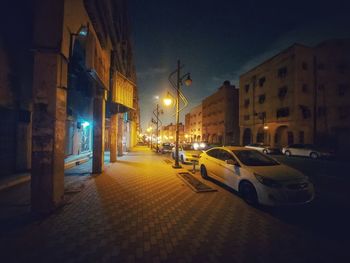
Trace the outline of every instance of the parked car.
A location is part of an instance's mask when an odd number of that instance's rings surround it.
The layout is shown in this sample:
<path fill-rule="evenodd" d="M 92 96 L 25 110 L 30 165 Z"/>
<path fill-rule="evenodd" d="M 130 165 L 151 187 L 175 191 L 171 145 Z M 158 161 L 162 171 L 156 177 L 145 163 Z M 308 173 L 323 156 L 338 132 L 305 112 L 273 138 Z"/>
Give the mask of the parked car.
<path fill-rule="evenodd" d="M 162 143 L 159 147 L 159 152 L 161 152 L 163 154 L 167 153 L 171 153 L 173 148 L 173 145 L 169 143 Z"/>
<path fill-rule="evenodd" d="M 249 144 L 243 147 L 245 147 L 250 149 L 254 149 L 259 151 L 265 154 L 277 154 L 281 152 L 279 148 L 274 148 L 269 145 L 267 145 L 260 143 L 255 143 L 253 144 Z"/>
<path fill-rule="evenodd" d="M 292 144 L 282 149 L 282 153 L 286 155 L 287 156 L 302 156 L 309 157 L 313 159 L 317 159 L 321 157 L 332 157 L 333 153 L 330 151 L 325 150 L 311 144 Z"/>
<path fill-rule="evenodd" d="M 203 151 L 199 148 L 195 147 L 195 145 L 193 144 L 181 144 L 183 145 L 179 145 L 179 160 L 183 163 L 195 161 L 198 161 L 199 157 L 199 156 Z M 172 156 L 174 160 L 175 158 L 175 147 L 173 147 L 172 152 Z"/>
<path fill-rule="evenodd" d="M 239 193 L 248 204 L 260 204 L 272 206 L 288 205 L 303 204 L 311 202 L 314 198 L 314 189 L 313 185 L 304 174 L 297 170 L 288 166 L 282 164 L 270 157 L 256 150 L 250 149 L 243 147 L 215 147 L 201 154 L 199 161 L 201 176 L 206 179 L 213 178 L 239 192 Z"/>

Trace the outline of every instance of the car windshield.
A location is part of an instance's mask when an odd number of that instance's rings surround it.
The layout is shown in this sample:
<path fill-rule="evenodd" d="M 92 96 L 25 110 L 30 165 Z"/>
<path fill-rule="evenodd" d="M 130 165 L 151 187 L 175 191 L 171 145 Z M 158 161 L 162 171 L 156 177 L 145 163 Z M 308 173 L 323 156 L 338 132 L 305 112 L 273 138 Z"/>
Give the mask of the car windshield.
<path fill-rule="evenodd" d="M 237 157 L 244 165 L 251 166 L 271 166 L 278 165 L 280 164 L 271 158 L 257 151 L 243 150 L 236 150 L 232 152 L 237 156 Z"/>

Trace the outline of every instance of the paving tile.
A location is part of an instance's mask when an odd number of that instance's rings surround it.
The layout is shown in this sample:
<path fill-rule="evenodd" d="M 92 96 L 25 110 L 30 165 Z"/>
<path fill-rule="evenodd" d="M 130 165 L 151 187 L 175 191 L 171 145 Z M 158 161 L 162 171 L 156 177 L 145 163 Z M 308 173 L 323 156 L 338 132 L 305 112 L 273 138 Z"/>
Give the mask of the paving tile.
<path fill-rule="evenodd" d="M 205 183 L 220 191 L 213 193 L 195 193 L 182 183 L 171 166 L 162 161 L 165 156 L 158 156 L 144 149 L 140 149 L 130 155 L 119 158 L 117 162 L 110 165 L 102 175 L 90 179 L 83 189 L 72 197 L 71 202 L 59 212 L 38 223 L 27 224 L 0 237 L 0 244 L 4 251 L 16 252 L 23 260 L 41 262 L 65 262 L 69 260 L 73 262 L 298 262 L 326 262 L 332 260 L 336 262 L 347 262 L 339 260 L 348 255 L 345 251 L 349 243 L 315 237 L 310 233 L 259 210 L 246 205 L 238 196 L 209 181 Z"/>

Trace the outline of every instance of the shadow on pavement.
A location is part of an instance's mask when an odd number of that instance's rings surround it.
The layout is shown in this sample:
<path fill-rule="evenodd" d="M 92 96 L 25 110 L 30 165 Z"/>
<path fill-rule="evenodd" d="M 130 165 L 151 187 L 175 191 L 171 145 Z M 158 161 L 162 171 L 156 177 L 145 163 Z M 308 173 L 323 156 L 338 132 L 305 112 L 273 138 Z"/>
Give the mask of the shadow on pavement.
<path fill-rule="evenodd" d="M 314 236 L 335 240 L 349 242 L 350 230 L 350 209 L 349 198 L 345 198 L 341 201 L 330 196 L 324 196 L 320 197 L 316 197 L 312 203 L 305 205 L 298 206 L 276 207 L 259 206 L 255 207 L 261 211 L 270 215 L 287 224 L 295 226 L 302 230 Z M 211 178 L 205 180 L 207 180 L 217 185 L 238 197 L 240 197 L 238 192 L 216 180 Z"/>

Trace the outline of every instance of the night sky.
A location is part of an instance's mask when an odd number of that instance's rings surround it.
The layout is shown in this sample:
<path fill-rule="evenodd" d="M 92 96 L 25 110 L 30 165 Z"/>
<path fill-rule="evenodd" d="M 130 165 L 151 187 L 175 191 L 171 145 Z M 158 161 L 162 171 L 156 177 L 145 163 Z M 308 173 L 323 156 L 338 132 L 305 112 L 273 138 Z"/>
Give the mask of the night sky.
<path fill-rule="evenodd" d="M 141 124 L 144 132 L 149 123 L 152 115 L 152 109 L 157 102 L 154 96 L 158 95 L 162 97 L 167 91 L 173 91 L 167 80 L 169 73 L 176 69 L 177 58 L 185 65 L 183 73 L 190 72 L 193 80 L 192 86 L 188 87 L 184 86 L 184 92 L 190 102 L 189 106 L 182 112 L 187 114 L 191 108 L 199 104 L 202 99 L 216 91 L 219 86 L 226 80 L 230 80 L 232 84 L 238 86 L 239 75 L 243 73 L 296 42 L 308 45 L 314 45 L 325 39 L 334 38 L 350 38 L 350 3 L 346 1 L 259 1 L 247 0 L 243 1 L 223 0 L 208 1 L 172 0 L 130 0 L 130 10 L 132 29 L 141 111 Z M 161 119 L 164 125 L 176 121 L 171 109 L 167 109 Z M 180 119 L 184 121 L 183 114 Z"/>

